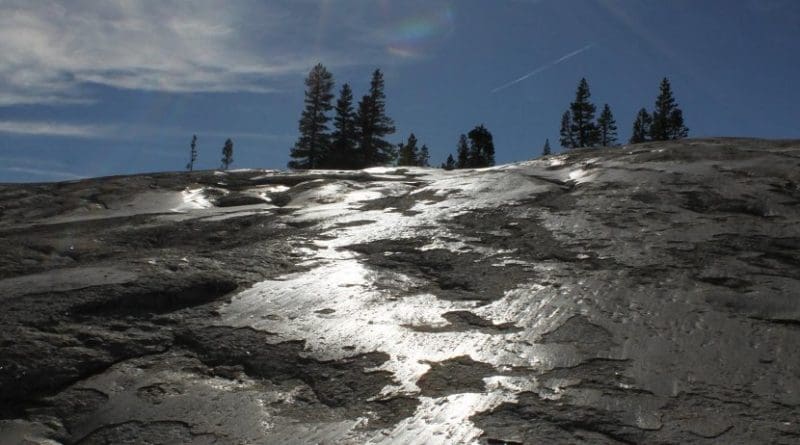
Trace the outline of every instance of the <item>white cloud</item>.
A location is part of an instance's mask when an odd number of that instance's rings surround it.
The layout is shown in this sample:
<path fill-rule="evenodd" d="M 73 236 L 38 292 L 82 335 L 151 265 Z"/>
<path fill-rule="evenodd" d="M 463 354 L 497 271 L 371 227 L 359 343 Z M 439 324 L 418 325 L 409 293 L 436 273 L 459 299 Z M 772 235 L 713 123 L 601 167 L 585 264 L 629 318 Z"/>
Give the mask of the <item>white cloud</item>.
<path fill-rule="evenodd" d="M 31 175 L 41 177 L 45 177 L 54 180 L 65 180 L 82 179 L 86 177 L 79 175 L 70 172 L 23 167 L 4 167 L 2 170 L 15 173 L 23 173 L 27 175 Z"/>
<path fill-rule="evenodd" d="M 291 78 L 291 85 L 315 63 L 320 61 L 331 67 L 380 62 L 391 56 L 385 49 L 388 41 L 378 38 L 398 17 L 380 17 L 378 5 L 362 1 L 333 2 L 329 0 L 287 0 L 266 2 L 254 0 L 195 0 L 191 1 L 173 0 L 1 0 L 0 5 L 0 105 L 27 103 L 72 103 L 92 100 L 86 93 L 87 84 L 99 84 L 118 88 L 176 92 L 263 92 L 272 91 Z"/>
<path fill-rule="evenodd" d="M 106 137 L 113 134 L 113 128 L 108 126 L 90 125 L 81 125 L 53 122 L 31 121 L 0 121 L 0 133 L 5 133 L 21 135 L 42 136 L 74 137 L 79 138 L 99 138 Z"/>

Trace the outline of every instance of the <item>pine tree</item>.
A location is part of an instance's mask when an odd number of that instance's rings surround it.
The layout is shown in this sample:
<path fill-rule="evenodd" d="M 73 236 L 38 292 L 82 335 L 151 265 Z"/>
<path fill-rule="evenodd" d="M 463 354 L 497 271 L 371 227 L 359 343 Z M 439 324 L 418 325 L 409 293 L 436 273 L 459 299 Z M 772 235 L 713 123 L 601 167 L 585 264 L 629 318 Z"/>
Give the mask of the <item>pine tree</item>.
<path fill-rule="evenodd" d="M 197 158 L 197 136 L 193 135 L 190 145 L 190 160 L 186 167 L 190 172 L 193 171 L 193 166 Z"/>
<path fill-rule="evenodd" d="M 495 150 L 491 133 L 482 124 L 472 129 L 468 134 L 470 141 L 470 145 L 469 166 L 478 168 L 492 166 L 495 164 Z"/>
<path fill-rule="evenodd" d="M 461 134 L 458 141 L 457 150 L 457 163 L 455 164 L 455 168 L 461 169 L 470 167 L 470 149 L 467 140 L 467 135 Z"/>
<path fill-rule="evenodd" d="M 221 166 L 223 170 L 227 170 L 233 162 L 233 147 L 234 149 L 233 143 L 231 139 L 227 139 L 224 144 L 222 151 L 223 156 L 221 160 L 222 166 Z"/>
<path fill-rule="evenodd" d="M 575 148 L 576 144 L 574 134 L 572 131 L 572 124 L 571 115 L 570 111 L 566 111 L 562 116 L 561 126 L 560 131 L 560 145 L 564 148 Z"/>
<path fill-rule="evenodd" d="M 632 135 L 629 142 L 632 144 L 642 143 L 648 141 L 651 130 L 652 118 L 646 109 L 642 108 L 638 113 L 633 125 Z"/>
<path fill-rule="evenodd" d="M 449 154 L 445 162 L 440 167 L 446 170 L 452 170 L 456 168 L 456 162 L 453 157 L 452 154 Z"/>
<path fill-rule="evenodd" d="M 305 108 L 301 115 L 299 126 L 300 136 L 291 151 L 290 155 L 293 159 L 288 164 L 289 168 L 304 169 L 311 169 L 320 167 L 323 160 L 327 157 L 330 146 L 330 139 L 327 124 L 330 119 L 326 113 L 332 109 L 331 102 L 334 96 L 331 92 L 334 84 L 332 74 L 321 64 L 317 64 L 309 73 L 305 81 L 306 88 L 304 101 Z"/>
<path fill-rule="evenodd" d="M 674 140 L 681 139 L 688 137 L 689 130 L 684 124 L 682 109 L 676 108 L 670 113 L 669 122 L 669 137 Z"/>
<path fill-rule="evenodd" d="M 617 145 L 617 125 L 610 108 L 608 104 L 605 104 L 597 123 L 598 130 L 600 138 L 599 143 L 601 146 L 606 147 Z"/>
<path fill-rule="evenodd" d="M 570 128 L 574 136 L 574 147 L 591 147 L 598 144 L 600 138 L 598 130 L 594 120 L 596 109 L 595 105 L 589 101 L 591 95 L 587 81 L 584 77 L 580 82 L 576 92 L 575 101 L 570 104 L 570 110 L 572 122 Z"/>
<path fill-rule="evenodd" d="M 542 156 L 547 156 L 551 155 L 551 147 L 549 141 L 549 139 L 546 139 L 546 141 L 543 147 L 542 154 Z"/>
<path fill-rule="evenodd" d="M 656 100 L 655 107 L 652 116 L 652 122 L 650 136 L 652 140 L 661 141 L 677 139 L 683 138 L 688 136 L 688 129 L 684 125 L 682 112 L 675 101 L 669 80 L 665 78 L 661 81 L 659 95 Z"/>
<path fill-rule="evenodd" d="M 421 167 L 429 167 L 430 154 L 427 145 L 423 144 L 420 150 L 417 165 Z"/>
<path fill-rule="evenodd" d="M 419 151 L 417 147 L 417 139 L 413 133 L 411 133 L 407 142 L 398 144 L 398 157 L 397 166 L 417 166 L 419 159 Z"/>
<path fill-rule="evenodd" d="M 373 73 L 369 94 L 364 96 L 359 103 L 356 120 L 358 127 L 359 140 L 358 149 L 362 162 L 362 167 L 368 167 L 378 165 L 384 165 L 393 161 L 396 157 L 395 146 L 382 138 L 395 132 L 393 120 L 386 115 L 386 111 L 383 74 L 377 68 Z"/>
<path fill-rule="evenodd" d="M 357 141 L 356 122 L 356 114 L 353 108 L 353 97 L 351 87 L 346 82 L 341 88 L 335 108 L 335 116 L 333 120 L 334 131 L 332 135 L 332 142 L 330 151 L 325 163 L 327 168 L 353 169 L 358 168 L 358 164 L 355 159 L 355 149 Z"/>

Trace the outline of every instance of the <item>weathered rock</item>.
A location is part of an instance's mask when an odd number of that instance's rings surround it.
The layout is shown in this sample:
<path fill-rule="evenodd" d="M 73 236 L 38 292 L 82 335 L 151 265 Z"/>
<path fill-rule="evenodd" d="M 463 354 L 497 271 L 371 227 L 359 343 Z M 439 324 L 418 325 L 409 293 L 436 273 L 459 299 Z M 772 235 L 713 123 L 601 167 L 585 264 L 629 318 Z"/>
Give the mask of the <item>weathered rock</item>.
<path fill-rule="evenodd" d="M 61 443 L 664 443 L 797 443 L 800 438 L 800 328 L 800 185 L 800 142 L 710 139 L 645 144 L 604 150 L 579 150 L 528 162 L 480 170 L 392 168 L 352 172 L 237 171 L 148 174 L 50 184 L 0 185 L 0 443 L 55 440 Z"/>

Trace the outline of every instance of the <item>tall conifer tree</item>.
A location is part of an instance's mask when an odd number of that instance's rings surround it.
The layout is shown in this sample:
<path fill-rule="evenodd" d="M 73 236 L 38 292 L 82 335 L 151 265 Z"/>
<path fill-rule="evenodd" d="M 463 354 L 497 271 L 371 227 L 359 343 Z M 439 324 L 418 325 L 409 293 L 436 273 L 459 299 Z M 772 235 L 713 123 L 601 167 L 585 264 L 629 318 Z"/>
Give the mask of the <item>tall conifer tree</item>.
<path fill-rule="evenodd" d="M 617 125 L 610 108 L 608 104 L 605 104 L 603 109 L 598 119 L 597 124 L 600 139 L 599 144 L 604 147 L 609 147 L 617 144 Z"/>
<path fill-rule="evenodd" d="M 193 171 L 193 166 L 197 158 L 198 153 L 197 150 L 197 136 L 193 135 L 190 145 L 190 159 L 186 167 L 190 172 Z"/>
<path fill-rule="evenodd" d="M 293 159 L 288 164 L 289 168 L 306 169 L 319 168 L 326 157 L 330 148 L 330 137 L 327 124 L 331 118 L 326 115 L 332 108 L 331 102 L 334 96 L 332 92 L 334 84 L 332 74 L 321 64 L 317 64 L 309 73 L 305 81 L 306 88 L 304 101 L 305 107 L 299 122 L 299 130 L 300 136 L 291 151 L 290 155 Z"/>
<path fill-rule="evenodd" d="M 646 108 L 641 108 L 637 115 L 633 125 L 632 135 L 629 142 L 635 144 L 645 142 L 649 140 L 651 129 L 652 119 Z"/>
<path fill-rule="evenodd" d="M 417 165 L 421 167 L 429 167 L 430 154 L 427 145 L 423 144 L 420 150 Z"/>
<path fill-rule="evenodd" d="M 486 167 L 495 165 L 495 151 L 492 134 L 482 124 L 472 129 L 467 135 L 470 140 L 469 161 L 470 167 Z"/>
<path fill-rule="evenodd" d="M 470 167 L 470 150 L 466 134 L 461 134 L 458 141 L 457 150 L 457 159 L 455 167 L 461 169 Z"/>
<path fill-rule="evenodd" d="M 326 163 L 327 168 L 351 169 L 358 168 L 358 163 L 355 159 L 355 149 L 357 141 L 356 120 L 356 114 L 353 107 L 353 97 L 351 87 L 346 82 L 341 88 L 335 108 L 335 115 L 333 121 L 334 131 L 332 135 L 332 140 L 331 147 Z"/>
<path fill-rule="evenodd" d="M 441 167 L 445 170 L 452 170 L 456 168 L 456 162 L 452 155 L 453 154 L 449 154 L 445 162 L 442 163 Z"/>
<path fill-rule="evenodd" d="M 395 132 L 393 120 L 386 115 L 386 110 L 383 75 L 377 68 L 373 73 L 369 94 L 364 96 L 359 103 L 356 120 L 358 127 L 359 138 L 358 151 L 362 160 L 362 167 L 367 167 L 386 164 L 393 161 L 396 157 L 396 153 L 392 144 L 383 138 Z"/>
<path fill-rule="evenodd" d="M 655 104 L 655 108 L 652 114 L 652 124 L 650 130 L 650 136 L 652 140 L 661 141 L 678 139 L 683 138 L 688 136 L 688 129 L 684 124 L 682 111 L 679 108 L 674 98 L 669 80 L 665 77 L 660 84 L 660 90 Z"/>
<path fill-rule="evenodd" d="M 222 154 L 223 156 L 221 160 L 221 166 L 223 170 L 227 170 L 233 162 L 233 148 L 234 148 L 232 140 L 230 138 L 226 140 L 222 149 Z"/>
<path fill-rule="evenodd" d="M 575 99 L 570 105 L 570 111 L 572 123 L 571 130 L 574 136 L 574 147 L 591 147 L 599 144 L 599 133 L 596 125 L 594 121 L 596 109 L 595 105 L 590 102 L 591 95 L 588 83 L 584 77 L 580 82 L 577 89 Z"/>
<path fill-rule="evenodd" d="M 407 142 L 398 144 L 398 155 L 397 166 L 417 166 L 419 161 L 419 150 L 417 147 L 417 138 L 412 132 L 408 138 Z"/>
<path fill-rule="evenodd" d="M 683 113 L 681 109 L 676 108 L 671 111 L 669 118 L 669 135 L 670 139 L 674 140 L 681 139 L 688 137 L 689 129 L 685 126 L 683 117 Z"/>
<path fill-rule="evenodd" d="M 542 154 L 542 156 L 549 156 L 551 153 L 551 147 L 549 141 L 549 139 L 546 139 L 546 141 L 543 147 Z"/>
<path fill-rule="evenodd" d="M 564 148 L 575 148 L 576 146 L 575 137 L 572 131 L 572 122 L 571 115 L 570 111 L 565 111 L 562 117 L 560 131 L 560 145 Z"/>

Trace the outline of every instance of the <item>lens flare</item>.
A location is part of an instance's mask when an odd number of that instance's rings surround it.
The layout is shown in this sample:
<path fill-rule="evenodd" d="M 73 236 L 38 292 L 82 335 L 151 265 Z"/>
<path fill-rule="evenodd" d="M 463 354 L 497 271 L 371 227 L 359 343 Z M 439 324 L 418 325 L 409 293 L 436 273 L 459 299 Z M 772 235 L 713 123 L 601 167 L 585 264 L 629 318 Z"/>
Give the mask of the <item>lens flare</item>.
<path fill-rule="evenodd" d="M 423 56 L 452 31 L 453 25 L 453 13 L 451 5 L 446 5 L 441 9 L 416 16 L 403 18 L 387 30 L 386 38 L 387 44 L 386 49 L 388 53 L 399 57 L 408 58 Z"/>

